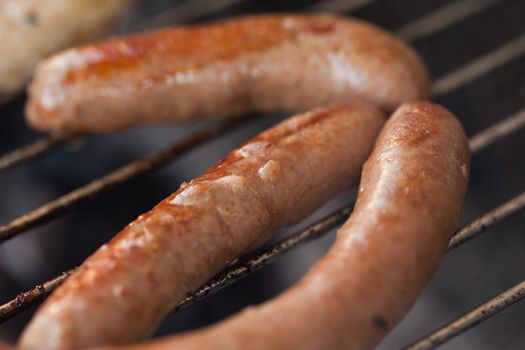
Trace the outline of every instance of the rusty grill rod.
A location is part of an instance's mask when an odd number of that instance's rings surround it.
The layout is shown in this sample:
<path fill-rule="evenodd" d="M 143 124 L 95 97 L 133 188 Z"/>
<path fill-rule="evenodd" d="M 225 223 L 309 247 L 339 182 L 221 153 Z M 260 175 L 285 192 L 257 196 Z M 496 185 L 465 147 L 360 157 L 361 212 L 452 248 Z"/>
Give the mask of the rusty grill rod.
<path fill-rule="evenodd" d="M 434 34 L 450 26 L 487 9 L 503 1 L 501 0 L 456 0 L 437 9 L 428 15 L 423 16 L 404 25 L 397 30 L 396 34 L 408 41 L 412 42 Z"/>
<path fill-rule="evenodd" d="M 515 59 L 525 53 L 525 33 L 507 42 L 496 49 L 475 59 L 441 78 L 437 79 L 432 86 L 432 93 L 436 96 L 446 95 L 454 90 L 459 86 L 464 85 L 478 78 L 486 73 L 495 69 Z"/>
<path fill-rule="evenodd" d="M 344 0 L 327 0 L 323 1 L 319 1 L 305 8 L 305 10 L 309 11 L 332 12 L 339 13 L 350 12 L 355 11 L 374 2 L 375 0 L 350 0 L 352 1 Z"/>
<path fill-rule="evenodd" d="M 517 213 L 525 208 L 525 191 L 519 195 L 490 211 L 462 228 L 454 235 L 449 244 L 448 249 L 451 250 L 479 235 L 481 233 L 488 228 L 509 217 Z"/>
<path fill-rule="evenodd" d="M 20 233 L 45 223 L 65 213 L 75 205 L 87 199 L 95 196 L 115 186 L 119 185 L 144 174 L 160 168 L 179 156 L 202 144 L 220 136 L 232 130 L 237 125 L 241 123 L 240 119 L 230 120 L 217 125 L 209 127 L 197 132 L 177 143 L 141 159 L 132 162 L 106 175 L 53 200 L 26 214 L 19 217 L 7 224 L 0 227 L 0 243 L 4 242 Z"/>
<path fill-rule="evenodd" d="M 66 278 L 73 273 L 75 269 L 67 271 L 52 279 L 36 286 L 32 289 L 19 294 L 12 300 L 0 306 L 0 323 L 5 322 L 35 304 L 43 300 L 54 290 L 67 279 Z"/>
<path fill-rule="evenodd" d="M 193 0 L 174 6 L 168 10 L 164 11 L 150 19 L 143 22 L 132 28 L 136 31 L 140 31 L 183 22 L 186 23 L 208 15 L 209 13 L 216 12 L 243 2 L 242 0 Z M 319 1 L 304 10 L 315 11 L 338 12 L 349 12 L 354 11 L 371 3 L 376 0 L 330 0 L 326 1 Z"/>
<path fill-rule="evenodd" d="M 203 17 L 211 13 L 220 11 L 226 8 L 242 2 L 242 0 L 191 0 L 178 5 L 173 6 L 169 9 L 163 11 L 150 19 L 144 21 L 132 28 L 133 31 L 141 31 L 163 26 L 184 22 L 185 23 L 198 19 L 199 17 Z"/>
<path fill-rule="evenodd" d="M 19 148 L 4 155 L 0 159 L 0 172 L 29 161 L 47 153 L 56 148 L 72 140 L 74 136 L 70 135 L 65 135 L 61 136 L 53 136 L 41 138 L 34 142 Z"/>
<path fill-rule="evenodd" d="M 247 259 L 243 259 L 213 278 L 207 283 L 195 292 L 184 299 L 174 308 L 170 314 L 173 314 L 183 308 L 187 307 L 219 290 L 260 269 L 273 261 L 278 257 L 294 248 L 321 237 L 325 235 L 335 228 L 341 225 L 350 215 L 353 209 L 355 203 L 353 202 L 344 207 L 335 211 L 306 228 L 279 241 L 268 248 L 252 255 Z"/>
<path fill-rule="evenodd" d="M 469 146 L 472 153 L 478 152 L 504 136 L 517 130 L 525 125 L 525 108 L 513 114 L 507 118 L 499 122 L 479 133 L 469 140 Z"/>
<path fill-rule="evenodd" d="M 479 306 L 448 324 L 440 328 L 429 335 L 404 348 L 406 350 L 427 350 L 434 349 L 451 339 L 493 316 L 497 313 L 519 301 L 525 297 L 525 280 L 485 303 Z"/>

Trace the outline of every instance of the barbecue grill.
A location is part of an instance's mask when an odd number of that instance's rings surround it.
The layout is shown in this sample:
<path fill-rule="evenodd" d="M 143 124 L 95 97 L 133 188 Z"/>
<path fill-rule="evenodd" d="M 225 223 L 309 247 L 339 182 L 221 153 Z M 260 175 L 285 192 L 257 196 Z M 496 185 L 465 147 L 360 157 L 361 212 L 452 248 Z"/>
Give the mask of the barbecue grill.
<path fill-rule="evenodd" d="M 470 138 L 472 157 L 471 181 L 460 226 L 450 244 L 444 263 L 408 317 L 379 347 L 386 349 L 431 349 L 444 344 L 442 348 L 461 349 L 523 348 L 525 337 L 517 326 L 525 321 L 525 307 L 519 304 L 469 332 L 463 333 L 525 297 L 523 215 L 511 217 L 525 208 L 525 164 L 520 160 L 525 118 L 525 3 L 519 0 L 409 0 L 377 0 L 279 1 L 201 0 L 157 1 L 142 1 L 124 31 L 219 18 L 244 13 L 287 11 L 326 11 L 357 16 L 390 29 L 411 43 L 425 59 L 433 77 L 433 100 L 451 109 L 463 123 Z M 13 342 L 30 315 L 30 309 L 56 288 L 85 257 L 131 220 L 177 188 L 180 182 L 196 176 L 238 144 L 282 118 L 279 114 L 253 116 L 234 121 L 186 123 L 182 125 L 149 126 L 108 135 L 82 136 L 43 136 L 26 129 L 21 118 L 24 96 L 1 109 L 0 149 L 6 154 L 0 158 L 4 195 L 0 203 L 0 243 L 0 294 L 6 302 L 0 306 L 0 336 Z M 165 334 L 211 323 L 250 303 L 259 302 L 274 295 L 297 279 L 328 246 L 335 230 L 350 215 L 353 205 L 350 193 L 333 200 L 300 225 L 278 233 L 277 239 L 253 254 L 240 259 L 180 304 L 158 333 Z M 187 307 L 235 281 L 239 283 L 191 307 Z M 278 262 L 257 273 L 251 273 L 281 257 Z M 287 252 L 305 243 L 309 244 L 284 256 Z M 142 177 L 162 167 L 161 173 Z M 28 286 L 48 280 L 32 288 Z"/>

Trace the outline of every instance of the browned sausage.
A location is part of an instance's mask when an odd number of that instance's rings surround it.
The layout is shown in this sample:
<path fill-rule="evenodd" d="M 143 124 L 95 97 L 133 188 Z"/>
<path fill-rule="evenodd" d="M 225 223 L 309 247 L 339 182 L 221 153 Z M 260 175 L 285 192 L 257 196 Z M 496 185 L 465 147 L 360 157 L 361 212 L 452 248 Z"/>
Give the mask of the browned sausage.
<path fill-rule="evenodd" d="M 218 116 L 225 117 L 237 116 L 252 111 L 299 111 L 333 103 L 346 103 L 358 98 L 364 99 L 390 112 L 403 102 L 429 97 L 429 82 L 426 70 L 416 53 L 404 43 L 390 34 L 372 25 L 357 20 L 329 15 L 267 15 L 248 17 L 202 26 L 169 29 L 117 39 L 66 51 L 54 56 L 40 65 L 30 89 L 26 112 L 29 125 L 40 129 L 55 131 L 90 132 L 109 131 L 138 124 L 165 121 L 180 121 L 194 118 Z"/>
<path fill-rule="evenodd" d="M 357 203 L 353 215 L 339 231 L 334 245 L 326 256 L 294 287 L 276 299 L 257 307 L 252 307 L 229 319 L 210 328 L 143 345 L 121 348 L 129 350 L 149 350 L 182 349 L 186 350 L 215 349 L 233 350 L 248 349 L 371 349 L 403 318 L 439 264 L 457 221 L 467 184 L 469 164 L 469 156 L 467 140 L 460 124 L 446 109 L 425 102 L 403 104 L 385 125 L 373 153 L 365 165 Z"/>
<path fill-rule="evenodd" d="M 78 349 L 97 345 L 126 343 L 144 338 L 158 325 L 172 307 L 240 255 L 257 247 L 268 240 L 276 228 L 296 222 L 317 208 L 331 196 L 357 180 L 362 165 L 371 151 L 376 137 L 384 121 L 384 114 L 372 106 L 361 102 L 350 105 L 318 109 L 289 119 L 258 136 L 228 156 L 202 176 L 185 185 L 154 208 L 129 225 L 108 244 L 103 246 L 82 265 L 48 300 L 38 312 L 25 331 L 19 344 L 20 349 Z"/>

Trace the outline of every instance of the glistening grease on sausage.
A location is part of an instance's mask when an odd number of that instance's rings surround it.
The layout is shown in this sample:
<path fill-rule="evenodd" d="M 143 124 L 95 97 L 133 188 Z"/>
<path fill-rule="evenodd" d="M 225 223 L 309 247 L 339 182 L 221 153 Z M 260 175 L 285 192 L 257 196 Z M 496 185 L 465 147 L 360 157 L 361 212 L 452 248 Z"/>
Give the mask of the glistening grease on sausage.
<path fill-rule="evenodd" d="M 326 257 L 316 264 L 303 280 L 279 297 L 260 306 L 247 309 L 240 314 L 207 329 L 188 333 L 158 341 L 119 349 L 123 350 L 208 349 L 238 350 L 243 349 L 303 349 L 310 350 L 333 349 L 371 349 L 403 318 L 439 264 L 456 224 L 468 181 L 469 161 L 468 143 L 460 123 L 446 110 L 430 103 L 416 102 L 403 105 L 386 124 L 371 155 L 364 168 L 357 202 L 352 216 L 338 232 L 336 241 Z"/>
<path fill-rule="evenodd" d="M 131 0 L 71 0 L 67 1 L 59 0 L 0 0 L 0 103 L 10 98 L 21 91 L 31 78 L 38 61 L 57 51 L 98 37 L 109 29 L 116 20 L 126 9 L 130 4 Z"/>
<path fill-rule="evenodd" d="M 298 111 L 333 103 L 346 103 L 356 99 L 364 99 L 390 112 L 403 102 L 427 98 L 429 93 L 429 80 L 425 67 L 415 52 L 407 45 L 387 32 L 362 21 L 329 15 L 265 15 L 239 18 L 208 25 L 169 29 L 116 39 L 65 51 L 50 58 L 40 65 L 29 91 L 29 99 L 26 109 L 27 120 L 31 126 L 48 131 L 92 132 L 110 131 L 138 124 L 166 121 L 179 121 L 204 117 L 234 117 L 253 111 Z"/>
<path fill-rule="evenodd" d="M 293 117 L 256 137 L 239 149 L 233 152 L 203 175 L 187 184 L 183 184 L 179 190 L 125 228 L 108 244 L 103 246 L 82 265 L 44 304 L 26 329 L 19 344 L 19 349 L 78 349 L 107 344 L 121 344 L 144 338 L 158 325 L 172 307 L 240 255 L 257 247 L 269 239 L 276 228 L 296 222 L 317 208 L 331 196 L 347 187 L 358 179 L 362 165 L 371 151 L 385 118 L 381 111 L 367 103 L 354 103 L 350 105 L 323 108 Z"/>

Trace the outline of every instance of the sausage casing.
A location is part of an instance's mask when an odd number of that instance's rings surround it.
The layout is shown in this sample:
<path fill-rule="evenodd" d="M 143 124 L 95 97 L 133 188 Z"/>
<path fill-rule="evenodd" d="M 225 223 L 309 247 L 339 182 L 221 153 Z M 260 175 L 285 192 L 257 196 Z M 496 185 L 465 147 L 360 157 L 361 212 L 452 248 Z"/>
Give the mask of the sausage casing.
<path fill-rule="evenodd" d="M 204 117 L 232 117 L 255 111 L 300 111 L 334 103 L 348 103 L 355 99 L 364 99 L 390 112 L 403 102 L 428 97 L 429 83 L 425 67 L 415 52 L 404 43 L 387 32 L 362 21 L 329 15 L 266 15 L 246 17 L 202 26 L 173 28 L 111 40 L 65 51 L 50 58 L 40 65 L 29 91 L 29 99 L 26 109 L 26 116 L 30 126 L 49 131 L 89 132 L 110 131 L 138 124 L 166 121 L 179 121 Z"/>
<path fill-rule="evenodd" d="M 322 108 L 289 119 L 256 137 L 239 149 L 233 152 L 203 175 L 187 184 L 128 226 L 87 260 L 66 282 L 53 293 L 26 328 L 19 344 L 20 349 L 79 349 L 97 345 L 129 342 L 144 338 L 158 325 L 170 309 L 236 258 L 266 242 L 277 227 L 294 223 L 317 208 L 331 196 L 357 180 L 362 166 L 372 149 L 374 141 L 384 121 L 384 113 L 369 104 L 355 103 L 351 105 Z"/>
<path fill-rule="evenodd" d="M 365 164 L 357 202 L 352 216 L 338 232 L 336 241 L 326 256 L 295 286 L 277 298 L 258 307 L 252 307 L 229 319 L 207 329 L 188 333 L 147 344 L 118 348 L 122 350 L 207 349 L 262 349 L 372 349 L 405 315 L 439 264 L 456 225 L 468 181 L 469 161 L 468 143 L 460 123 L 444 108 L 424 102 L 415 102 L 402 105 L 386 124 L 371 156 Z"/>

